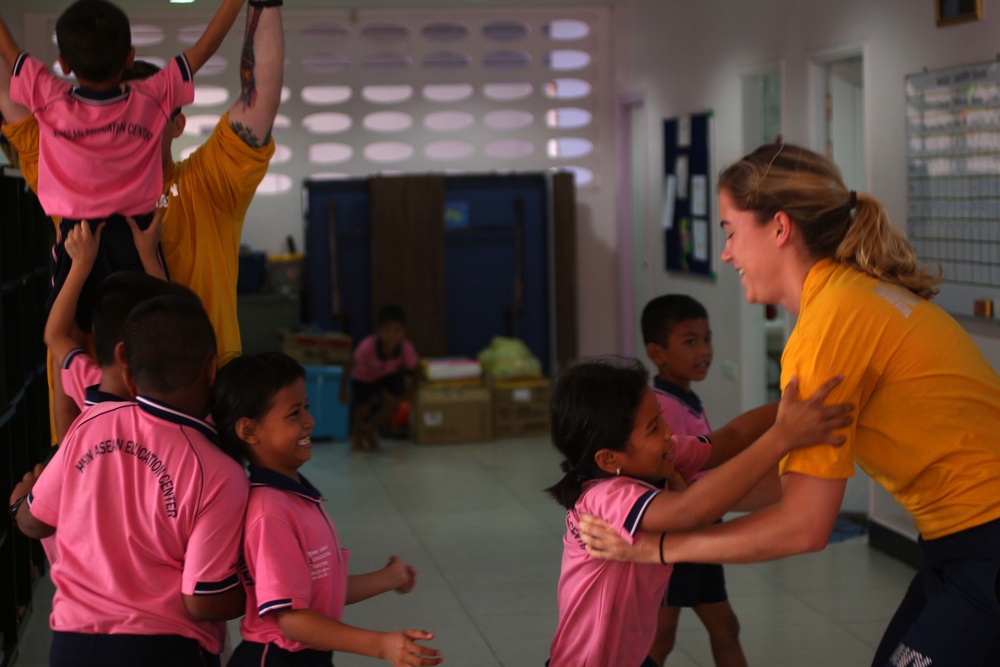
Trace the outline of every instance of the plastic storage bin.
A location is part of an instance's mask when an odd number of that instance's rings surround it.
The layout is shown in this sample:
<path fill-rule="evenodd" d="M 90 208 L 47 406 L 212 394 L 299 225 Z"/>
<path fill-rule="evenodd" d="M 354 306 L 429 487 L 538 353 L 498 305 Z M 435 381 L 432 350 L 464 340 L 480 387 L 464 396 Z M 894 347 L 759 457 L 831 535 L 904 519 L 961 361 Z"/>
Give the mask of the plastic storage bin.
<path fill-rule="evenodd" d="M 312 439 L 346 439 L 349 433 L 349 406 L 341 402 L 339 396 L 340 384 L 344 369 L 340 366 L 327 366 L 305 365 L 307 396 L 310 406 L 310 413 L 316 422 L 312 434 Z"/>

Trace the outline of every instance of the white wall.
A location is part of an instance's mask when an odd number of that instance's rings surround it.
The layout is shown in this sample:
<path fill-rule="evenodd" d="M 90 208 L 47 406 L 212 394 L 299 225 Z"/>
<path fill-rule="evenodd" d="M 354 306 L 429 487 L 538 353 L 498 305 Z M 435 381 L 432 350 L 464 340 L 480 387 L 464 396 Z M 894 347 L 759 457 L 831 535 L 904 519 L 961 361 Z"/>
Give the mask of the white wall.
<path fill-rule="evenodd" d="M 660 119 L 713 109 L 715 120 L 714 168 L 715 173 L 742 156 L 741 76 L 768 66 L 779 65 L 784 73 L 783 122 L 786 141 L 812 146 L 816 108 L 809 102 L 814 73 L 809 61 L 838 53 L 863 50 L 868 146 L 868 190 L 883 201 L 893 219 L 905 228 L 906 199 L 905 76 L 911 73 L 994 59 L 997 54 L 996 34 L 1000 33 L 1000 13 L 987 11 L 983 21 L 937 28 L 933 0 L 837 0 L 675 0 L 620 0 L 614 9 L 615 75 L 616 96 L 643 90 L 647 94 L 651 118 Z M 740 369 L 756 366 L 745 358 L 743 336 L 759 336 L 762 306 L 745 306 L 742 290 L 731 267 L 720 264 L 716 282 L 673 276 L 660 271 L 655 292 L 686 291 L 706 304 L 712 320 L 717 361 L 699 391 L 717 425 L 752 404 L 756 379 L 725 378 L 724 367 L 730 362 Z M 1000 366 L 1000 332 L 995 324 L 970 323 L 968 328 L 995 368 Z M 661 136 L 657 120 L 651 121 L 651 164 L 662 164 Z M 722 250 L 721 234 L 714 234 L 716 257 Z M 663 267 L 661 247 L 657 249 L 659 265 Z"/>

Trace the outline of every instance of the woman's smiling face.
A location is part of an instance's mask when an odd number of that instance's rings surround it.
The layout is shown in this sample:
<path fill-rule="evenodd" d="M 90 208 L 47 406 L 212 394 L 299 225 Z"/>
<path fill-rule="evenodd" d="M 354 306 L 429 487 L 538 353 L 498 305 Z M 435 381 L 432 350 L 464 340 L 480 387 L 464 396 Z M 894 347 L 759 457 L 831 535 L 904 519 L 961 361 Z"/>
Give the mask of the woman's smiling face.
<path fill-rule="evenodd" d="M 774 218 L 760 225 L 756 212 L 737 208 L 725 189 L 719 191 L 719 207 L 721 224 L 726 240 L 721 257 L 722 261 L 733 265 L 739 274 L 749 303 L 781 303 L 781 273 L 776 269 L 778 258 L 777 248 L 778 228 Z"/>

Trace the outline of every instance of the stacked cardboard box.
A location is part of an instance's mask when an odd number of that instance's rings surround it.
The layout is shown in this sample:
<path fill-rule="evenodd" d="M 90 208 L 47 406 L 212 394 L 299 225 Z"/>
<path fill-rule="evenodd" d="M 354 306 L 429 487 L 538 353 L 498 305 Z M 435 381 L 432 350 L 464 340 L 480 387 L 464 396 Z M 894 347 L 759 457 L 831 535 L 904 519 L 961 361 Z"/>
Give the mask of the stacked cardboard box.
<path fill-rule="evenodd" d="M 282 344 L 282 351 L 298 361 L 304 365 L 347 365 L 352 359 L 352 340 L 350 336 L 339 332 L 324 332 L 314 333 L 279 330 L 279 334 Z"/>
<path fill-rule="evenodd" d="M 529 379 L 494 380 L 492 384 L 494 411 L 494 436 L 499 437 L 507 437 L 537 435 L 547 435 L 550 431 L 550 381 L 544 378 L 527 378 Z"/>
<path fill-rule="evenodd" d="M 484 386 L 446 385 L 431 385 L 423 382 L 417 389 L 411 409 L 411 437 L 419 444 L 463 442 L 489 440 L 493 437 L 492 420 L 492 405 L 490 388 Z"/>

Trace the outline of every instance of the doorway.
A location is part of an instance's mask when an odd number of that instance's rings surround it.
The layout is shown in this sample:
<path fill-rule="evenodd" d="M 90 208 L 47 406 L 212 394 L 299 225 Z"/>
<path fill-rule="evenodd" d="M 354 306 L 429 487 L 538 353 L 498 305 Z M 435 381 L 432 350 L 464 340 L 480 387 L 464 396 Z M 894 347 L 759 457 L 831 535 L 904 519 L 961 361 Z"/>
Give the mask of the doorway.
<path fill-rule="evenodd" d="M 649 157 L 649 124 L 645 96 L 641 94 L 620 97 L 618 105 L 618 168 L 619 310 L 619 337 L 622 355 L 645 360 L 644 345 L 638 321 L 643 308 L 652 297 L 652 248 L 656 247 L 650 222 Z"/>

